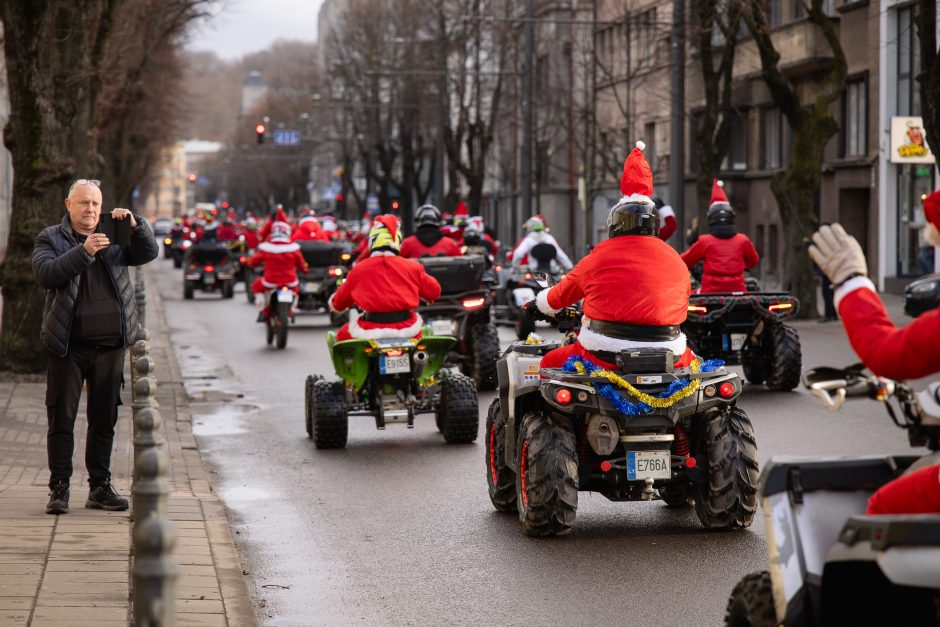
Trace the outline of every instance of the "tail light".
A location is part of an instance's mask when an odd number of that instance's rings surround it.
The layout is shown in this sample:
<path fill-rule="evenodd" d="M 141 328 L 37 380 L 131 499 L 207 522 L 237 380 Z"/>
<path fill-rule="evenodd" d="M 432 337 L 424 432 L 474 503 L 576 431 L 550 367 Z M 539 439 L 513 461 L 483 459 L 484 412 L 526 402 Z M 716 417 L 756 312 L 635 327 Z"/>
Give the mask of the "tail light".
<path fill-rule="evenodd" d="M 391 349 L 384 352 L 385 356 L 396 357 L 403 355 L 403 350 L 401 349 Z"/>
<path fill-rule="evenodd" d="M 708 312 L 708 308 L 706 306 L 692 305 L 688 305 L 688 313 L 701 314 L 705 314 Z"/>
<path fill-rule="evenodd" d="M 350 253 L 343 253 L 341 256 L 341 260 L 345 262 L 351 260 L 352 256 Z"/>
<path fill-rule="evenodd" d="M 769 311 L 772 312 L 788 311 L 793 307 L 792 303 L 777 303 L 769 306 Z"/>
<path fill-rule="evenodd" d="M 339 267 L 333 267 L 329 269 L 329 274 L 330 276 L 339 277 L 343 275 L 343 269 Z"/>
<path fill-rule="evenodd" d="M 735 392 L 735 387 L 733 383 L 728 382 L 724 382 L 719 386 L 718 391 L 719 395 L 723 398 L 727 399 L 733 396 Z"/>
<path fill-rule="evenodd" d="M 562 405 L 566 405 L 570 403 L 572 398 L 572 395 L 570 390 L 563 388 L 561 388 L 555 391 L 554 397 L 556 402 Z"/>
<path fill-rule="evenodd" d="M 172 243 L 172 239 L 170 238 L 165 238 L 164 240 L 164 244 L 167 245 L 171 245 Z"/>
<path fill-rule="evenodd" d="M 190 265 L 190 269 L 197 269 L 198 267 L 198 265 L 194 263 L 193 263 L 191 264 Z"/>
<path fill-rule="evenodd" d="M 239 262 L 242 264 L 246 263 L 247 261 L 247 257 L 243 256 L 242 256 L 239 258 Z"/>
<path fill-rule="evenodd" d="M 203 270 L 206 272 L 213 272 L 215 271 L 215 267 L 212 265 L 207 265 L 203 267 Z"/>
<path fill-rule="evenodd" d="M 495 270 L 497 271 L 501 271 L 503 268 L 503 266 L 498 264 L 495 266 Z"/>
<path fill-rule="evenodd" d="M 532 280 L 533 277 L 532 274 L 527 272 L 524 276 L 524 279 L 527 280 Z"/>
<path fill-rule="evenodd" d="M 483 306 L 486 302 L 486 298 L 482 296 L 478 297 L 467 298 L 463 299 L 461 305 L 466 309 L 471 310 L 479 308 Z"/>

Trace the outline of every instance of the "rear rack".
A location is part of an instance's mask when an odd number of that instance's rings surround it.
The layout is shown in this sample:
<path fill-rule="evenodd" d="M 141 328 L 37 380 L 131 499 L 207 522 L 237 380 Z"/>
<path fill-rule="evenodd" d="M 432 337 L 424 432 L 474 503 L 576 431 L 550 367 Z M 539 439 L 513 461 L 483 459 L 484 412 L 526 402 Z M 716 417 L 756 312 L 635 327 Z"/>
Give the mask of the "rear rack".
<path fill-rule="evenodd" d="M 723 317 L 736 307 L 750 306 L 761 318 L 778 321 L 794 316 L 799 312 L 799 300 L 794 296 L 785 292 L 734 292 L 726 293 L 692 294 L 689 298 L 689 307 L 687 321 L 695 323 L 710 323 Z M 704 307 L 706 311 L 700 311 Z"/>

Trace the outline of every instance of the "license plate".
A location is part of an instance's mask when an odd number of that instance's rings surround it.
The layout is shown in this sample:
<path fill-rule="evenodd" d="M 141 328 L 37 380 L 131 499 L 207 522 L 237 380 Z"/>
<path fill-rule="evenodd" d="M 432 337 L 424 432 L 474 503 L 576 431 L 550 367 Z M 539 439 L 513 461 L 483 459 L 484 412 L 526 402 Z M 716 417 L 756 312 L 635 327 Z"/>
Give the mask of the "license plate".
<path fill-rule="evenodd" d="M 304 291 L 313 293 L 314 292 L 318 292 L 321 284 L 314 282 L 305 282 L 304 285 Z"/>
<path fill-rule="evenodd" d="M 514 301 L 517 306 L 521 306 L 530 301 L 535 299 L 536 295 L 532 288 L 514 288 L 513 293 Z"/>
<path fill-rule="evenodd" d="M 277 295 L 277 301 L 280 303 L 292 303 L 294 296 L 292 292 L 288 291 L 279 291 Z"/>
<path fill-rule="evenodd" d="M 216 280 L 215 277 L 210 275 L 211 276 L 205 276 L 204 279 L 205 284 L 214 284 Z"/>
<path fill-rule="evenodd" d="M 732 350 L 741 350 L 743 347 L 747 339 L 747 334 L 730 334 L 730 342 Z"/>
<path fill-rule="evenodd" d="M 380 360 L 380 373 L 384 375 L 389 374 L 408 373 L 410 370 L 409 355 L 403 355 L 396 357 L 382 356 Z"/>
<path fill-rule="evenodd" d="M 454 329 L 455 323 L 451 320 L 431 320 L 431 326 L 433 335 L 438 336 L 450 336 L 455 335 Z"/>
<path fill-rule="evenodd" d="M 650 479 L 671 479 L 671 455 L 669 451 L 629 451 L 627 455 L 627 466 L 628 480 L 632 481 Z"/>

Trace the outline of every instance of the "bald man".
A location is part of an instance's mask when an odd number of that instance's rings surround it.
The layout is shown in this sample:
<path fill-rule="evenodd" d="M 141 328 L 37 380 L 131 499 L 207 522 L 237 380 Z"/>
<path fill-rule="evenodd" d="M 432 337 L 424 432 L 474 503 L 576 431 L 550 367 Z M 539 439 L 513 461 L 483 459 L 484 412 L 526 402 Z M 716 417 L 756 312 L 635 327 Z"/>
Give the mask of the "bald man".
<path fill-rule="evenodd" d="M 107 236 L 97 232 L 102 206 L 102 194 L 98 180 L 78 179 L 71 185 L 65 204 L 67 211 L 60 224 L 44 229 L 37 238 L 32 257 L 33 272 L 38 283 L 46 292 L 40 339 L 48 357 L 46 404 L 48 421 L 47 444 L 50 473 L 50 498 L 46 508 L 48 514 L 66 514 L 69 510 L 69 484 L 72 473 L 73 433 L 83 386 L 87 387 L 87 433 L 85 461 L 90 487 L 85 507 L 113 511 L 127 510 L 129 501 L 116 493 L 111 484 L 110 461 L 119 404 L 126 347 L 135 340 L 138 323 L 133 287 L 127 266 L 146 264 L 156 258 L 158 249 L 152 230 L 127 209 L 114 208 L 110 213 L 115 220 L 129 220 L 131 231 L 130 245 L 124 246 L 110 243 Z"/>

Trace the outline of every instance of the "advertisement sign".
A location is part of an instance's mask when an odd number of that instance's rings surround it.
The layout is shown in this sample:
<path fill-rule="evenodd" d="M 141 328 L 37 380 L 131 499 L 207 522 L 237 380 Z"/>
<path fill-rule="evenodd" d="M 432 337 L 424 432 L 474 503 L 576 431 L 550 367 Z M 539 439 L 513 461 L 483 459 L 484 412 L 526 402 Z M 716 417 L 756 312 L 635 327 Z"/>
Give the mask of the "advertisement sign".
<path fill-rule="evenodd" d="M 927 163 L 931 164 L 935 162 L 935 158 L 926 141 L 921 117 L 893 117 L 891 123 L 890 161 L 894 163 Z"/>

